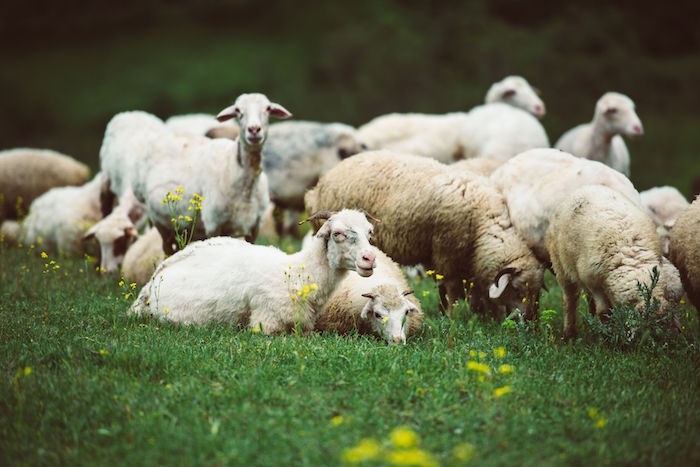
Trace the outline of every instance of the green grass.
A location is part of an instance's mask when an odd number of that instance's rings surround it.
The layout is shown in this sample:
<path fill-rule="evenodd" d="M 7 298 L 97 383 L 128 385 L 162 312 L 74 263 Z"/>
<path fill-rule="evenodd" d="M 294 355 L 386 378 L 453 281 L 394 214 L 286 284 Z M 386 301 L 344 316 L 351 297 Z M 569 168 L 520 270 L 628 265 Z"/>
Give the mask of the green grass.
<path fill-rule="evenodd" d="M 700 444 L 698 324 L 694 308 L 681 309 L 685 333 L 672 341 L 644 343 L 622 350 L 604 340 L 582 318 L 579 341 L 565 345 L 561 340 L 561 311 L 546 312 L 539 324 L 527 329 L 473 316 L 462 306 L 452 322 L 438 312 L 435 285 L 430 278 L 414 285 L 427 315 L 424 329 L 405 346 L 387 346 L 373 337 L 324 335 L 271 337 L 224 326 L 182 327 L 124 315 L 134 292 L 116 277 L 98 278 L 91 263 L 81 259 L 41 257 L 35 249 L 0 246 L 0 456 L 4 465 L 338 465 L 377 451 L 375 458 L 360 465 L 398 465 L 402 459 L 418 465 L 463 465 L 468 458 L 476 465 L 696 465 L 700 460 Z M 549 275 L 550 292 L 542 294 L 542 310 L 561 310 L 560 291 Z M 514 372 L 498 372 L 503 364 L 514 366 Z M 411 451 L 413 434 L 420 439 Z"/>

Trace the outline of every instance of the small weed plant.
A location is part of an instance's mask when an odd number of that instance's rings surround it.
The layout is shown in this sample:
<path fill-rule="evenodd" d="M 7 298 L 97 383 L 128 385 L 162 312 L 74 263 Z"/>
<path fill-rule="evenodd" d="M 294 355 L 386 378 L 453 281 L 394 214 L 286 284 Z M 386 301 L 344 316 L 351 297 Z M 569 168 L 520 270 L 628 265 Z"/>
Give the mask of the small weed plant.
<path fill-rule="evenodd" d="M 175 234 L 175 240 L 180 251 L 191 242 L 194 235 L 198 214 L 201 210 L 203 197 L 197 193 L 193 193 L 184 211 L 181 205 L 185 191 L 183 187 L 177 187 L 175 193 L 168 191 L 162 201 L 163 204 L 167 206 L 171 216 L 171 221 Z"/>

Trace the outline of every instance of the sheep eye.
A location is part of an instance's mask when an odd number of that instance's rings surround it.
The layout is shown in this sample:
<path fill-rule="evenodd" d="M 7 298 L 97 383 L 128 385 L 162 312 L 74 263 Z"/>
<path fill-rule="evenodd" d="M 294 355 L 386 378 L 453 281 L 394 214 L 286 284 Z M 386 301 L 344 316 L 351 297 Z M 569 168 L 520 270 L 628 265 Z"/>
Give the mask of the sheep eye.
<path fill-rule="evenodd" d="M 514 90 L 509 90 L 503 93 L 503 98 L 509 98 L 513 97 L 516 93 L 516 91 Z"/>
<path fill-rule="evenodd" d="M 374 312 L 374 314 L 375 318 L 379 320 L 383 319 L 382 315 L 380 313 L 376 312 Z"/>
<path fill-rule="evenodd" d="M 610 107 L 612 108 L 608 108 L 605 112 L 606 115 L 613 115 L 617 113 L 618 111 L 618 109 L 614 107 Z"/>

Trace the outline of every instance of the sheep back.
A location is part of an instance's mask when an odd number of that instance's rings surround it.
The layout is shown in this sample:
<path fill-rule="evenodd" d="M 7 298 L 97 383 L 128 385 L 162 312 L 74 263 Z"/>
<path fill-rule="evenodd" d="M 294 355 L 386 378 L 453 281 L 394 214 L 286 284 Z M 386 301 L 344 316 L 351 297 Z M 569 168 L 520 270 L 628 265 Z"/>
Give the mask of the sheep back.
<path fill-rule="evenodd" d="M 700 315 L 700 196 L 696 198 L 690 205 L 677 219 L 670 234 L 669 257 L 680 272 L 682 283 L 689 299 Z"/>

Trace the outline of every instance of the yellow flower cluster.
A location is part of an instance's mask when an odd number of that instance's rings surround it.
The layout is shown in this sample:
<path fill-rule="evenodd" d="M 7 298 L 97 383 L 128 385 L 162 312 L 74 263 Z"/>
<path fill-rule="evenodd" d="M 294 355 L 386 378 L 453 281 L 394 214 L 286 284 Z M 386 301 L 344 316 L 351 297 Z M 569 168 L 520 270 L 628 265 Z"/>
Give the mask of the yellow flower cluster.
<path fill-rule="evenodd" d="M 358 464 L 369 461 L 382 461 L 390 465 L 397 465 L 427 467 L 439 466 L 439 462 L 433 454 L 419 447 L 420 438 L 416 432 L 407 427 L 401 426 L 394 429 L 389 435 L 388 442 L 382 443 L 370 438 L 364 438 L 355 446 L 342 451 L 342 459 L 347 464 Z"/>
<path fill-rule="evenodd" d="M 477 381 L 487 386 L 480 386 L 481 390 L 488 389 L 491 393 L 493 397 L 497 399 L 511 392 L 511 386 L 507 384 L 495 387 L 497 383 L 503 383 L 503 376 L 515 373 L 515 366 L 505 363 L 496 366 L 492 369 L 488 364 L 481 361 L 487 358 L 487 353 L 471 349 L 469 353 L 470 360 L 467 361 L 466 370 L 474 372 L 477 376 Z M 507 353 L 506 349 L 501 346 L 493 349 L 493 355 L 500 360 L 506 357 Z"/>
<path fill-rule="evenodd" d="M 606 426 L 607 422 L 606 418 L 599 414 L 599 412 L 595 407 L 588 408 L 588 417 L 593 421 L 595 428 L 600 429 L 604 428 Z"/>

